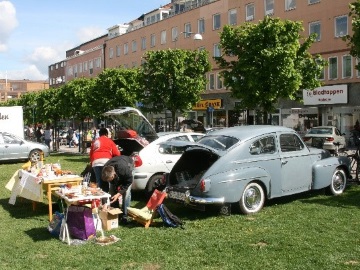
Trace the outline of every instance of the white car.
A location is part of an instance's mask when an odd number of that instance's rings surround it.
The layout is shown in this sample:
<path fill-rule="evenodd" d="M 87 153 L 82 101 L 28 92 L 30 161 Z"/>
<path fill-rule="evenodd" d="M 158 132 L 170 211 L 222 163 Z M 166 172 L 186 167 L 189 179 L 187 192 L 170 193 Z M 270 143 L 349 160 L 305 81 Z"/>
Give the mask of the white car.
<path fill-rule="evenodd" d="M 340 132 L 341 131 L 337 128 L 332 126 L 317 126 L 319 127 L 314 127 L 310 129 L 304 137 L 304 142 L 309 146 L 315 147 L 318 148 L 322 148 L 331 152 L 332 152 L 336 151 L 336 147 L 338 147 L 333 143 L 339 143 L 339 149 L 344 148 L 346 148 L 346 143 L 345 134 Z"/>
<path fill-rule="evenodd" d="M 134 180 L 132 186 L 132 190 L 145 190 L 146 195 L 148 196 L 152 194 L 154 190 L 164 185 L 163 180 L 163 174 L 170 172 L 174 165 L 178 160 L 182 154 L 183 150 L 181 149 L 169 148 L 165 148 L 160 144 L 166 141 L 173 141 L 175 140 L 195 142 L 205 135 L 203 133 L 187 132 L 158 132 L 159 138 L 149 144 L 141 150 L 138 154 L 142 162 L 142 165 L 135 168 L 134 173 Z"/>
<path fill-rule="evenodd" d="M 180 140 L 184 141 L 195 142 L 205 135 L 204 133 L 190 132 L 161 132 L 157 133 L 151 124 L 139 110 L 131 107 L 124 107 L 112 110 L 105 113 L 104 115 L 111 118 L 114 122 L 115 136 L 114 142 L 119 146 L 123 155 L 133 155 L 135 160 L 134 179 L 132 186 L 132 190 L 145 191 L 146 196 L 150 196 L 155 189 L 160 189 L 166 183 L 160 183 L 163 178 L 163 174 L 169 172 L 180 157 L 184 148 L 173 148 L 171 149 L 161 146 L 161 143 L 172 140 Z"/>

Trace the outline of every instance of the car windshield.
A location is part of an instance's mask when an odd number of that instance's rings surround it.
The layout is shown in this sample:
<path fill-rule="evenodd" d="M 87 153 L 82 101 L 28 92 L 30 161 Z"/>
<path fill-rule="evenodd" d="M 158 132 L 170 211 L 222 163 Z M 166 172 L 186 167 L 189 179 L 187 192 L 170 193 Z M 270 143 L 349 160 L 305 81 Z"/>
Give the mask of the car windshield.
<path fill-rule="evenodd" d="M 229 148 L 238 142 L 239 140 L 233 137 L 226 136 L 222 135 L 210 135 L 202 138 L 197 142 L 199 143 L 217 149 L 221 150 L 225 150 Z"/>
<path fill-rule="evenodd" d="M 330 128 L 312 128 L 314 129 L 309 129 L 311 130 L 307 133 L 310 134 L 332 134 L 332 129 Z"/>

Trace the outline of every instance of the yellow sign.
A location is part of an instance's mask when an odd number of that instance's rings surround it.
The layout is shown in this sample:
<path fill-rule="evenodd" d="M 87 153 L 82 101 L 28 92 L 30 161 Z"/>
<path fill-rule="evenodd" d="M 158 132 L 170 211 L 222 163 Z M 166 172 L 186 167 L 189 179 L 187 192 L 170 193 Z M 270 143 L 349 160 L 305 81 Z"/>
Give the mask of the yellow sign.
<path fill-rule="evenodd" d="M 212 99 L 210 100 L 202 100 L 195 104 L 192 108 L 194 110 L 207 110 L 208 107 L 212 107 L 214 109 L 221 109 L 222 105 L 222 100 L 220 99 Z"/>

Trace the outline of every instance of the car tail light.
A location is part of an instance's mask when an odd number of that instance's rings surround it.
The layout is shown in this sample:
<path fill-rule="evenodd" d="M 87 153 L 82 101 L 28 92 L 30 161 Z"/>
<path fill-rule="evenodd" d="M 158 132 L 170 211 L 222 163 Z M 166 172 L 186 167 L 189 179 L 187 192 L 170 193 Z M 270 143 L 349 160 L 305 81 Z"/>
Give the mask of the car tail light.
<path fill-rule="evenodd" d="M 140 167 L 142 164 L 142 160 L 138 154 L 133 154 L 132 157 L 133 158 L 135 167 Z"/>
<path fill-rule="evenodd" d="M 209 191 L 211 186 L 211 182 L 210 179 L 201 179 L 199 183 L 199 187 L 201 192 L 207 192 Z"/>
<path fill-rule="evenodd" d="M 331 142 L 335 140 L 334 139 L 333 137 L 328 137 L 324 140 Z"/>

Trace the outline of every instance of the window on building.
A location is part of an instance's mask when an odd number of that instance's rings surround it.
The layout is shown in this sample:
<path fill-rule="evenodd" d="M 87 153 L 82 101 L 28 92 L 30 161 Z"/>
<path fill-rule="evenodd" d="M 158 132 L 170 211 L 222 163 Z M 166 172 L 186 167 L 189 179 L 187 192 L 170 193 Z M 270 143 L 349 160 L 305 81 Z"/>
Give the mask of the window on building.
<path fill-rule="evenodd" d="M 54 71 L 54 66 L 52 64 L 50 67 L 51 72 L 53 69 Z"/>
<path fill-rule="evenodd" d="M 328 76 L 330 80 L 333 80 L 338 78 L 338 72 L 337 61 L 337 57 L 330 57 L 328 61 L 329 63 L 329 76 Z"/>
<path fill-rule="evenodd" d="M 213 49 L 213 57 L 220 57 L 221 55 L 221 50 L 219 44 L 214 44 Z"/>
<path fill-rule="evenodd" d="M 124 55 L 127 55 L 128 53 L 128 43 L 125 43 L 124 46 Z"/>
<path fill-rule="evenodd" d="M 69 66 L 68 69 L 68 73 L 67 71 L 68 76 L 73 76 L 73 70 L 72 66 Z"/>
<path fill-rule="evenodd" d="M 184 30 L 185 38 L 189 38 L 191 35 L 191 31 L 192 33 L 191 29 L 191 25 L 190 23 L 186 23 L 184 26 Z"/>
<path fill-rule="evenodd" d="M 58 62 L 55 66 L 55 69 L 58 69 Z"/>
<path fill-rule="evenodd" d="M 222 89 L 223 87 L 223 80 L 219 72 L 218 74 L 217 72 L 216 77 L 217 77 L 216 80 L 217 86 L 216 84 L 217 88 L 216 86 L 217 89 Z"/>
<path fill-rule="evenodd" d="M 285 10 L 287 11 L 292 10 L 296 8 L 296 0 L 285 0 Z"/>
<path fill-rule="evenodd" d="M 231 25 L 236 25 L 237 23 L 237 11 L 236 9 L 232 9 L 228 11 L 228 24 Z"/>
<path fill-rule="evenodd" d="M 101 68 L 101 58 L 99 57 L 95 59 L 95 68 Z"/>
<path fill-rule="evenodd" d="M 138 41 L 134 40 L 132 42 L 132 52 L 136 52 L 137 50 L 137 42 Z"/>
<path fill-rule="evenodd" d="M 83 71 L 83 63 L 79 63 L 78 66 L 79 73 L 82 73 Z"/>
<path fill-rule="evenodd" d="M 316 35 L 315 41 L 320 41 L 321 39 L 321 26 L 320 22 L 316 21 L 318 22 L 313 22 L 309 23 L 309 33 L 310 35 L 315 33 Z"/>
<path fill-rule="evenodd" d="M 178 28 L 176 27 L 174 27 L 171 29 L 172 41 L 176 41 L 178 38 Z"/>
<path fill-rule="evenodd" d="M 155 47 L 156 43 L 156 38 L 155 34 L 152 34 L 150 38 L 150 45 L 151 47 Z"/>
<path fill-rule="evenodd" d="M 84 72 L 88 70 L 88 63 L 86 60 L 83 64 L 83 68 Z"/>
<path fill-rule="evenodd" d="M 211 73 L 210 75 L 209 73 L 209 90 L 214 90 L 215 88 L 215 75 Z"/>
<path fill-rule="evenodd" d="M 78 72 L 77 65 L 74 65 L 73 67 L 74 77 L 77 78 L 78 76 Z"/>
<path fill-rule="evenodd" d="M 265 10 L 265 15 L 268 15 L 269 16 L 274 14 L 274 0 L 264 0 Z"/>
<path fill-rule="evenodd" d="M 202 18 L 198 20 L 198 33 L 202 34 L 205 33 L 205 20 Z"/>
<path fill-rule="evenodd" d="M 121 54 L 121 47 L 122 46 L 118 45 L 116 47 L 116 55 L 118 58 Z"/>
<path fill-rule="evenodd" d="M 61 62 L 60 67 L 64 67 L 64 62 Z"/>
<path fill-rule="evenodd" d="M 346 55 L 342 57 L 342 78 L 351 78 L 352 76 L 352 57 L 350 55 Z"/>
<path fill-rule="evenodd" d="M 93 74 L 93 60 L 90 60 L 89 63 L 89 74 Z"/>
<path fill-rule="evenodd" d="M 146 50 L 146 37 L 142 37 L 141 40 L 141 48 L 142 50 Z"/>
<path fill-rule="evenodd" d="M 162 30 L 164 31 L 161 31 L 161 44 L 166 44 L 166 30 Z"/>
<path fill-rule="evenodd" d="M 319 0 L 308 0 L 308 4 L 313 4 L 318 3 L 321 1 Z"/>
<path fill-rule="evenodd" d="M 109 58 L 112 59 L 113 57 L 114 52 L 113 48 L 109 48 Z"/>
<path fill-rule="evenodd" d="M 348 34 L 348 18 L 345 14 L 345 16 L 336 17 L 335 20 L 335 37 L 342 37 Z"/>
<path fill-rule="evenodd" d="M 255 12 L 255 6 L 252 2 L 251 4 L 247 4 L 246 7 L 246 21 L 249 21 L 254 20 Z"/>
<path fill-rule="evenodd" d="M 320 80 L 324 80 L 325 78 L 325 71 L 324 66 L 321 71 L 321 73 L 318 78 Z M 317 63 L 321 62 L 319 61 L 321 60 L 316 60 Z"/>
<path fill-rule="evenodd" d="M 217 14 L 213 15 L 213 30 L 217 30 L 220 29 L 221 25 L 221 19 L 220 21 L 221 17 L 220 14 Z"/>

